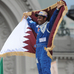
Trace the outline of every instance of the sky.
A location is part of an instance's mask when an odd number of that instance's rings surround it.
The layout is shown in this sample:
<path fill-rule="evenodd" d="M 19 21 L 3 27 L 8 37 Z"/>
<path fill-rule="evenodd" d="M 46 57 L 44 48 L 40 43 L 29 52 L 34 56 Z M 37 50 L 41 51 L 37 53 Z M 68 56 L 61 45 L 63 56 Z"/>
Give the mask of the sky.
<path fill-rule="evenodd" d="M 74 5 L 74 0 L 64 0 L 67 4 L 69 10 L 70 8 L 71 7 L 69 6 Z"/>
<path fill-rule="evenodd" d="M 49 5 L 53 5 L 51 4 L 58 2 L 56 1 L 61 1 L 59 0 L 38 0 L 40 4 L 42 9 L 48 7 Z M 69 10 L 70 8 L 71 7 L 69 6 L 74 5 L 74 0 L 64 0 L 67 4 Z M 50 2 L 51 2 L 51 3 L 50 4 Z M 47 3 L 47 4 L 46 5 L 46 3 Z"/>

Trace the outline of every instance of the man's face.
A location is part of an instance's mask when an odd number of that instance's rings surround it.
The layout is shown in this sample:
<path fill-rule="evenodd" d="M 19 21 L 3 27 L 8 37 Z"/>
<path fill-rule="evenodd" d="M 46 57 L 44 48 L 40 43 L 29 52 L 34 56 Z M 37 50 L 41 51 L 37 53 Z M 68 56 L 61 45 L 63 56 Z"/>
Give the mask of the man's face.
<path fill-rule="evenodd" d="M 43 16 L 39 16 L 37 17 L 38 25 L 42 25 L 45 21 L 46 23 L 46 18 L 43 17 Z"/>

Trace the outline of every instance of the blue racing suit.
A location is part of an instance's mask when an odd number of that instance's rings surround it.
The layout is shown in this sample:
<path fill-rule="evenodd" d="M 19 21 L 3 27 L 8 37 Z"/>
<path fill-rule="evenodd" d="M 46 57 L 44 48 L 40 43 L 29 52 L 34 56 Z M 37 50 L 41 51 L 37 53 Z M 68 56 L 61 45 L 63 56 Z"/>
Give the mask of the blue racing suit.
<path fill-rule="evenodd" d="M 58 10 L 56 9 L 53 14 L 49 22 L 46 21 L 46 22 L 39 26 L 36 22 L 32 21 L 33 20 L 29 17 L 27 18 L 28 24 L 35 32 L 36 34 L 37 32 L 36 45 L 36 58 L 38 70 L 39 74 L 51 74 L 50 67 L 51 69 L 51 58 L 47 56 L 47 53 L 44 49 L 44 47 L 47 47 L 48 39 L 50 35 L 51 29 L 56 18 L 58 13 Z M 39 29 L 40 27 L 40 31 Z"/>

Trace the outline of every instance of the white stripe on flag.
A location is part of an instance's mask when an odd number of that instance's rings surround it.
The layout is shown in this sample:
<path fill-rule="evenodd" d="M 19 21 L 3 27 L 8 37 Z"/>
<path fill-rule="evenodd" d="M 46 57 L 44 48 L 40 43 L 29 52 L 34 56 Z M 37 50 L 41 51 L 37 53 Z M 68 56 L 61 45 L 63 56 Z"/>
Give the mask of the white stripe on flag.
<path fill-rule="evenodd" d="M 18 52 L 16 51 L 21 52 L 27 51 L 29 50 L 25 49 L 22 48 L 23 44 L 24 37 L 22 37 L 26 35 L 25 31 L 26 33 L 28 25 L 26 20 L 24 18 L 16 27 L 6 41 L 2 49 L 1 50 L 0 54 L 6 53 L 9 52 Z"/>

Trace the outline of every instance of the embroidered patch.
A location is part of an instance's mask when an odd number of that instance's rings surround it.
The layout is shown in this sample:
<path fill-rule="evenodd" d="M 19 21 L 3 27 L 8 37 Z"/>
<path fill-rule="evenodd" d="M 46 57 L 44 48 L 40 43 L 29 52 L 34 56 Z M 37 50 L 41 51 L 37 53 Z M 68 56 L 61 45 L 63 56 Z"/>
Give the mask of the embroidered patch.
<path fill-rule="evenodd" d="M 39 42 L 45 42 L 46 41 L 46 37 L 42 38 L 39 38 Z"/>
<path fill-rule="evenodd" d="M 38 33 L 40 29 L 41 28 L 38 28 Z"/>

